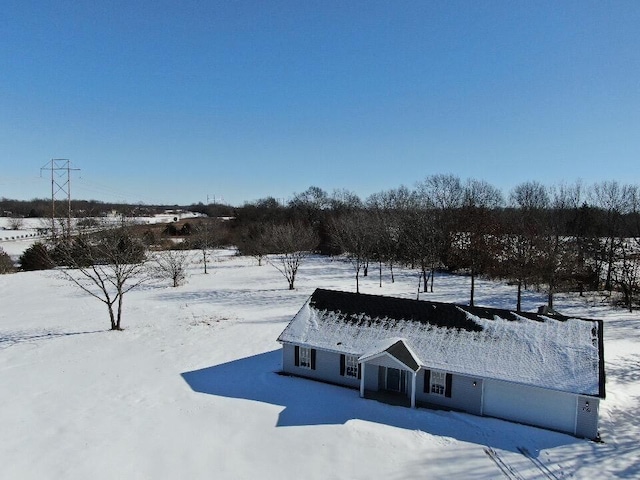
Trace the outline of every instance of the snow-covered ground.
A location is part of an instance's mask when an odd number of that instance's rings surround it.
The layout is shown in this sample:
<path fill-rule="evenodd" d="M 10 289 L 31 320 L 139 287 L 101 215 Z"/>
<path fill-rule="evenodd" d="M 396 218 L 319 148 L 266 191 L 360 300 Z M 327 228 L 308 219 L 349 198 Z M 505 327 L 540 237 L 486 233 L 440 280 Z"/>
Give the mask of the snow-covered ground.
<path fill-rule="evenodd" d="M 458 413 L 396 407 L 359 398 L 358 391 L 276 374 L 282 363 L 276 338 L 316 287 L 355 290 L 352 268 L 345 262 L 315 256 L 302 265 L 294 292 L 288 290 L 285 279 L 272 267 L 220 250 L 208 276 L 195 264 L 186 285 L 172 289 L 169 284 L 151 285 L 125 295 L 124 332 L 109 332 L 106 308 L 51 271 L 0 275 L 0 477 L 10 479 L 134 479 L 184 478 L 195 479 L 373 479 L 454 478 L 479 479 L 512 478 L 640 478 L 640 321 L 637 315 L 610 308 L 593 299 L 559 296 L 555 306 L 564 313 L 605 319 L 605 352 L 607 363 L 607 398 L 600 406 L 602 444 L 540 429 Z M 394 285 L 385 277 L 382 289 L 375 274 L 361 280 L 361 291 L 415 298 L 418 278 L 414 272 L 398 271 Z M 433 294 L 421 294 L 421 298 L 465 303 L 468 299 L 468 278 L 456 276 L 438 276 Z M 508 308 L 515 306 L 515 287 L 482 281 L 477 284 L 476 304 Z M 529 311 L 544 303 L 543 295 L 528 291 L 522 304 Z M 525 457 L 517 447 L 525 447 L 533 456 Z M 495 451 L 493 459 L 484 450 Z"/>
<path fill-rule="evenodd" d="M 50 234 L 51 218 L 27 218 L 13 219 L 9 217 L 0 217 L 0 248 L 9 255 L 17 263 L 22 252 L 36 242 L 46 240 Z M 147 217 L 137 217 L 127 218 L 131 223 L 145 224 L 168 223 L 179 220 L 185 219 L 200 218 L 201 214 L 190 212 L 180 212 L 182 213 L 163 214 Z M 99 225 L 104 225 L 108 226 L 117 225 L 122 222 L 122 217 L 118 215 L 111 215 L 104 217 L 97 217 L 91 218 Z M 75 228 L 76 223 L 83 219 L 72 218 L 72 228 Z"/>
<path fill-rule="evenodd" d="M 45 231 L 51 228 L 51 218 L 23 218 L 15 219 L 8 217 L 0 217 L 0 247 L 4 248 L 5 243 L 10 243 L 14 241 L 25 242 L 29 245 L 38 239 L 44 238 L 49 234 Z M 204 215 L 198 213 L 182 211 L 175 213 L 167 213 L 144 217 L 127 217 L 126 221 L 139 224 L 146 224 L 169 223 L 180 220 L 201 218 Z M 122 222 L 122 216 L 118 215 L 108 215 L 103 217 L 90 217 L 86 219 L 72 218 L 72 229 L 79 221 L 88 219 L 95 221 L 96 225 L 105 225 L 107 226 L 118 225 Z M 64 225 L 65 219 L 60 220 Z"/>
<path fill-rule="evenodd" d="M 13 219 L 6 217 L 0 217 L 0 246 L 5 252 L 14 251 L 18 255 L 25 249 L 37 240 L 41 235 L 37 229 L 47 228 L 47 221 L 41 218 L 25 219 Z M 14 221 L 20 225 L 13 225 Z M 20 228 L 15 229 L 16 226 Z"/>

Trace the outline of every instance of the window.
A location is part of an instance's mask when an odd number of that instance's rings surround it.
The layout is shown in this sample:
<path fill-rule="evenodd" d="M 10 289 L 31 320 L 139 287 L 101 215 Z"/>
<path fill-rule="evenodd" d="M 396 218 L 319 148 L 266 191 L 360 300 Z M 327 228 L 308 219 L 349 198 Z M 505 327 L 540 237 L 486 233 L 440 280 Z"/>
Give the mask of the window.
<path fill-rule="evenodd" d="M 308 369 L 315 370 L 316 368 L 316 349 L 305 347 L 297 346 L 296 344 L 294 354 L 294 363 L 296 367 L 300 367 Z"/>
<path fill-rule="evenodd" d="M 361 374 L 357 356 L 348 356 L 344 354 L 340 354 L 340 375 L 359 379 Z"/>
<path fill-rule="evenodd" d="M 449 398 L 452 396 L 453 374 L 439 371 L 433 371 L 425 368 L 424 373 L 424 377 L 423 392 L 428 394 L 441 395 Z"/>
<path fill-rule="evenodd" d="M 432 371 L 430 377 L 430 392 L 434 394 L 441 395 L 445 395 L 446 377 L 445 372 Z"/>
<path fill-rule="evenodd" d="M 357 357 L 353 356 L 346 356 L 345 361 L 345 375 L 351 377 L 358 377 L 358 361 Z"/>
<path fill-rule="evenodd" d="M 311 350 L 310 348 L 300 347 L 299 352 L 299 366 L 305 368 L 311 369 L 312 368 L 311 361 Z"/>

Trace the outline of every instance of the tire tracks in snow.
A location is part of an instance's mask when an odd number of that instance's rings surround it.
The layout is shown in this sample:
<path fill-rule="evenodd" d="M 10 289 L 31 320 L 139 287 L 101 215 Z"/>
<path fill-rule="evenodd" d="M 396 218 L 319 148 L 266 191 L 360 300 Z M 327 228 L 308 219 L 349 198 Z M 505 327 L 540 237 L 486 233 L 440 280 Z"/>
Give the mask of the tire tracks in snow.
<path fill-rule="evenodd" d="M 494 461 L 494 462 L 506 477 L 511 480 L 525 480 L 516 470 L 503 460 L 501 456 L 491 447 L 485 447 L 484 451 L 490 459 Z"/>
<path fill-rule="evenodd" d="M 548 465 L 532 455 L 527 448 L 523 447 L 517 447 L 519 452 L 532 462 L 535 467 L 544 475 L 544 477 L 550 480 L 560 480 L 565 477 L 563 475 L 560 477 L 550 469 Z"/>

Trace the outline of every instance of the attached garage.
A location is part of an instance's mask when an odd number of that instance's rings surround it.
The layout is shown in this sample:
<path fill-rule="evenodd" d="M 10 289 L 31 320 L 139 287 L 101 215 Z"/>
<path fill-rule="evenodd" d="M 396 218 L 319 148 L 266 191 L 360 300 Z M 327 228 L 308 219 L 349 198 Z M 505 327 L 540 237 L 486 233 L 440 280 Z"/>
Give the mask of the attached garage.
<path fill-rule="evenodd" d="M 568 433 L 575 434 L 576 426 L 576 396 L 568 393 L 544 389 L 496 380 L 485 379 L 483 386 L 483 415 L 490 416 Z"/>

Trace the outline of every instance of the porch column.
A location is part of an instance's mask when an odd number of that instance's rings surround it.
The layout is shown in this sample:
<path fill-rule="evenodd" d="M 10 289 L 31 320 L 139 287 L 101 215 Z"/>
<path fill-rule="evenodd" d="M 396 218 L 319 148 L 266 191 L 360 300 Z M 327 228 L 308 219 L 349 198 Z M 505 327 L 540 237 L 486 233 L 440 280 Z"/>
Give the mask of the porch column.
<path fill-rule="evenodd" d="M 365 364 L 363 361 L 361 364 L 361 370 L 360 389 L 360 397 L 364 399 L 365 385 L 364 387 L 365 375 Z"/>
<path fill-rule="evenodd" d="M 412 374 L 412 383 L 411 404 L 411 408 L 416 408 L 416 384 L 417 372 L 413 371 Z"/>

